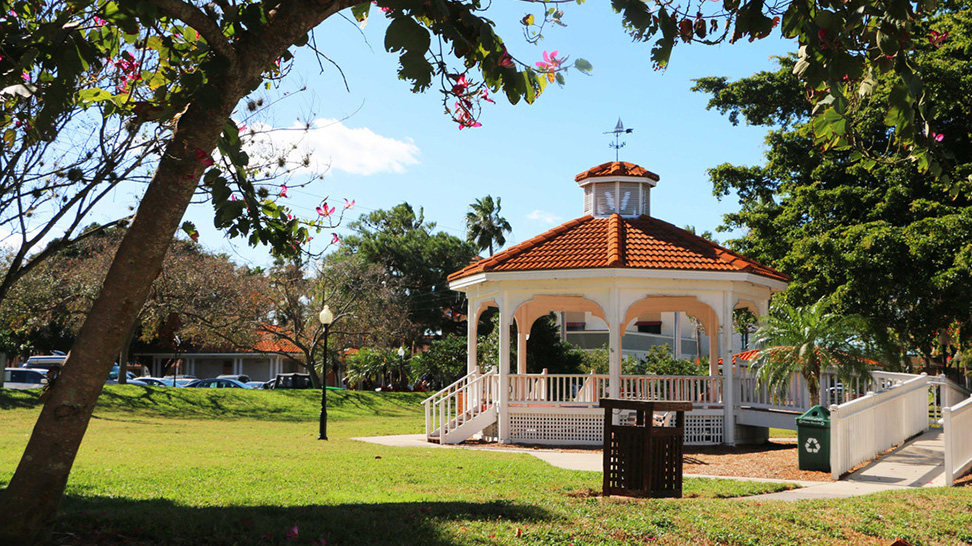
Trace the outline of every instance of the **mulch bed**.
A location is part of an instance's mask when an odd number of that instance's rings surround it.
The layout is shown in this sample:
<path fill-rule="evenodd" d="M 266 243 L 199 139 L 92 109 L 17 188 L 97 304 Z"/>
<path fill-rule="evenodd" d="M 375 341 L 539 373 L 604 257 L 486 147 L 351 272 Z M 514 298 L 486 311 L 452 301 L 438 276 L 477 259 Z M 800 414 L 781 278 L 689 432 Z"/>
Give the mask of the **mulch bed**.
<path fill-rule="evenodd" d="M 832 481 L 829 472 L 799 470 L 797 444 L 793 441 L 777 440 L 761 445 L 723 446 L 684 446 L 683 451 L 683 472 L 687 474 L 787 480 L 814 481 Z M 501 449 L 551 449 L 547 446 L 507 445 L 481 442 L 477 440 L 470 440 L 462 444 Z M 586 449 L 568 448 L 560 451 L 592 452 L 601 453 L 600 449 Z"/>
<path fill-rule="evenodd" d="M 725 446 L 685 446 L 683 453 L 683 473 L 688 474 L 810 481 L 832 481 L 829 472 L 799 470 L 797 446 L 796 442 L 774 441 L 763 445 Z"/>

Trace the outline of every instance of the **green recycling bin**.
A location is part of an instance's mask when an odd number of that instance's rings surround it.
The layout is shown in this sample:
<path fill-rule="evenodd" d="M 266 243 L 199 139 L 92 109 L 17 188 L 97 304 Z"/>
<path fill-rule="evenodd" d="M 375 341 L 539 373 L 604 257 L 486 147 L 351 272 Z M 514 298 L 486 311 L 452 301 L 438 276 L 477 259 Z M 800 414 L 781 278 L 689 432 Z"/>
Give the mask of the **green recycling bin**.
<path fill-rule="evenodd" d="M 830 411 L 822 405 L 816 405 L 803 414 L 796 418 L 798 443 L 798 466 L 800 470 L 822 471 L 831 472 L 830 459 Z"/>

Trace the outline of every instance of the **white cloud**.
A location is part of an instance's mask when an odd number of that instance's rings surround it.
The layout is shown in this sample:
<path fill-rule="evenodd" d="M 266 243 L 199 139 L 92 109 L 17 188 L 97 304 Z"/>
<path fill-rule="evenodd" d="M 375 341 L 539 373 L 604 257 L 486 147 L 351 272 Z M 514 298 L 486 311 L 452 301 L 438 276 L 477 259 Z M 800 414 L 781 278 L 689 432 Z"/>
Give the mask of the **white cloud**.
<path fill-rule="evenodd" d="M 552 213 L 536 209 L 528 214 L 527 217 L 529 220 L 533 220 L 552 225 L 560 223 L 562 218 Z"/>
<path fill-rule="evenodd" d="M 284 129 L 275 129 L 263 124 L 254 124 L 251 128 L 256 133 L 247 144 L 248 153 L 255 158 L 268 155 L 275 158 L 285 153 L 289 162 L 300 163 L 306 155 L 310 162 L 298 171 L 320 174 L 331 168 L 360 176 L 382 173 L 404 173 L 407 166 L 417 164 L 420 151 L 411 139 L 399 140 L 379 135 L 367 128 L 349 128 L 338 120 L 322 118 L 313 121 L 307 130 L 299 123 Z"/>

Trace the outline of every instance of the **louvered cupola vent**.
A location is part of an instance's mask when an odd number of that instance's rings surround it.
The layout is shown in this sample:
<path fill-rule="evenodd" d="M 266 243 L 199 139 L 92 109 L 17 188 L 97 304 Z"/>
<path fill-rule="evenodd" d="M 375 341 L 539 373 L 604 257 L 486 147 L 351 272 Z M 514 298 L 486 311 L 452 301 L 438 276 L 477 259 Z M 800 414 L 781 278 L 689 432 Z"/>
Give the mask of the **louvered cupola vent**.
<path fill-rule="evenodd" d="M 660 179 L 657 175 L 638 166 L 627 162 L 610 162 L 595 167 L 576 176 L 575 180 L 584 190 L 584 214 L 589 214 L 595 217 L 606 217 L 616 213 L 623 217 L 650 216 L 650 191 Z"/>

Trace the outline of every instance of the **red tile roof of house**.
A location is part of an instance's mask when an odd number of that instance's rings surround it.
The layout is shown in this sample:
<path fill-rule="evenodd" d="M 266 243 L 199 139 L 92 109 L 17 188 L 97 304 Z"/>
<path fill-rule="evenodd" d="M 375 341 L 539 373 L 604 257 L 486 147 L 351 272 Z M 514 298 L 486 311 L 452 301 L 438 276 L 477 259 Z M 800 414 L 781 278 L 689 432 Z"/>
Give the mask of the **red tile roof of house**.
<path fill-rule="evenodd" d="M 579 182 L 588 178 L 620 176 L 641 177 L 648 178 L 656 182 L 661 178 L 656 174 L 632 163 L 615 161 L 601 164 L 575 176 L 575 181 Z"/>
<path fill-rule="evenodd" d="M 274 332 L 278 331 L 282 333 L 286 333 L 281 329 L 273 325 L 264 325 L 258 330 L 258 334 L 261 338 L 255 344 L 253 348 L 257 351 L 261 352 L 276 353 L 302 353 L 302 350 L 295 345 L 291 341 L 275 336 Z M 286 332 L 288 334 L 292 332 Z"/>
<path fill-rule="evenodd" d="M 477 261 L 447 277 L 451 281 L 480 273 L 572 269 L 621 268 L 659 270 L 734 272 L 746 272 L 785 282 L 789 280 L 788 276 L 666 222 L 647 216 L 627 219 L 615 214 L 605 218 L 586 216 L 573 220 L 485 259 Z"/>
<path fill-rule="evenodd" d="M 301 353 L 301 350 L 288 340 L 280 339 L 263 339 L 256 342 L 254 349 L 260 352 L 283 353 Z"/>

